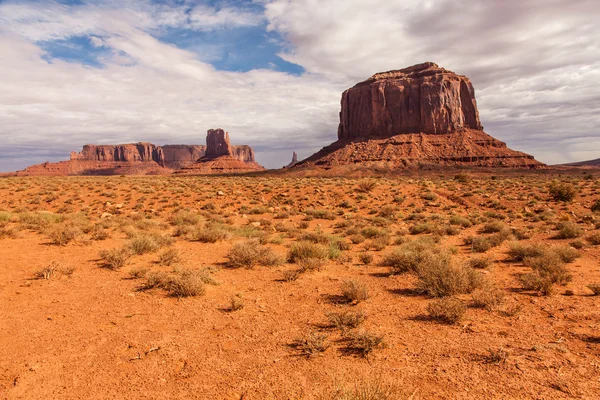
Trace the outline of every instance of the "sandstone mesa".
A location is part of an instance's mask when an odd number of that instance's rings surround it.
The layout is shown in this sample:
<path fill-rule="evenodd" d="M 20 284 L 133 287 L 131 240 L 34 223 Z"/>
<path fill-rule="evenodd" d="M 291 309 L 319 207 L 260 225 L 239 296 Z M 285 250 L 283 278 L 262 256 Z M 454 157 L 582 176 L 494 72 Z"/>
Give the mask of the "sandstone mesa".
<path fill-rule="evenodd" d="M 48 162 L 28 167 L 16 173 L 18 175 L 160 175 L 168 174 L 185 169 L 187 173 L 211 174 L 218 173 L 230 173 L 259 171 L 265 169 L 255 161 L 254 151 L 248 145 L 231 145 L 229 141 L 229 135 L 221 129 L 208 130 L 207 145 L 169 145 L 159 146 L 146 142 L 141 142 L 130 144 L 106 145 L 85 145 L 80 153 L 72 152 L 69 161 L 65 161 L 53 163 Z M 198 169 L 193 167 L 201 159 L 206 160 L 220 159 L 219 167 Z"/>
<path fill-rule="evenodd" d="M 374 167 L 396 168 L 417 167 L 428 165 L 527 168 L 539 168 L 545 166 L 530 155 L 507 148 L 506 144 L 486 134 L 480 122 L 473 86 L 468 78 L 444 69 L 433 63 L 427 62 L 403 69 L 379 73 L 347 90 L 342 94 L 338 140 L 297 165 L 297 167 L 332 167 L 357 164 Z"/>

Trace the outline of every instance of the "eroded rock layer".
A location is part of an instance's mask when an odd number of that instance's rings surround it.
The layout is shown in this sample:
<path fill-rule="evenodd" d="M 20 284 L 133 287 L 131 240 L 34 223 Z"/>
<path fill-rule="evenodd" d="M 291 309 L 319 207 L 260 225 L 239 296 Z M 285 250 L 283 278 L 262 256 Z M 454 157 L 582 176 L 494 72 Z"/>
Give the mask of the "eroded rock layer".
<path fill-rule="evenodd" d="M 427 133 L 444 134 L 469 129 L 482 130 L 477 109 L 473 86 L 468 78 L 443 69 L 432 63 L 424 63 L 403 69 L 375 74 L 370 78 L 345 91 L 342 96 L 338 139 L 347 139 L 374 136 L 391 136 L 404 133 Z"/>
<path fill-rule="evenodd" d="M 296 166 L 303 167 L 317 166 L 328 167 L 356 164 L 400 168 L 430 164 L 441 166 L 470 166 L 532 168 L 545 167 L 530 155 L 507 148 L 506 144 L 488 135 L 482 130 L 473 87 L 469 79 L 428 62 L 399 70 L 379 73 L 347 90 L 342 94 L 338 140 Z"/>
<path fill-rule="evenodd" d="M 107 145 L 85 145 L 80 153 L 72 152 L 69 161 L 65 161 L 53 163 L 48 162 L 28 167 L 21 171 L 16 172 L 17 175 L 42 175 L 46 176 L 75 175 L 148 175 L 167 174 L 193 166 L 200 160 L 206 157 L 207 151 L 212 151 L 214 155 L 209 159 L 224 158 L 229 161 L 229 167 L 224 159 L 215 165 L 214 173 L 228 173 L 243 172 L 263 169 L 255 160 L 254 151 L 247 145 L 231 146 L 228 135 L 220 129 L 221 132 L 207 136 L 208 146 L 202 145 L 171 145 L 157 146 L 151 143 L 143 142 L 129 144 Z M 203 171 L 207 169 L 207 165 L 203 165 Z M 197 171 L 195 173 L 207 173 Z"/>

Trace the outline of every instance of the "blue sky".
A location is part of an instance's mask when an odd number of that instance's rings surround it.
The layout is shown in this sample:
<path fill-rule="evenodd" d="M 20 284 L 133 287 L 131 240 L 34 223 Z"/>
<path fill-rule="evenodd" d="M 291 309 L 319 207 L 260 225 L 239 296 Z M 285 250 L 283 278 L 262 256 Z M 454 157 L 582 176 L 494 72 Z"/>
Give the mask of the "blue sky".
<path fill-rule="evenodd" d="M 484 127 L 488 133 L 550 164 L 600 157 L 600 95 L 596 87 L 600 77 L 600 5 L 594 0 L 508 0 L 496 3 L 476 0 L 368 0 L 163 0 L 0 0 L 0 74 L 3 78 L 0 107 L 0 171 L 11 171 L 40 162 L 61 160 L 87 143 L 115 143 L 150 141 L 157 144 L 176 143 L 203 144 L 206 130 L 220 127 L 230 132 L 233 144 L 249 144 L 255 148 L 258 161 L 269 168 L 287 164 L 294 150 L 302 159 L 335 140 L 342 91 L 374 73 L 430 61 L 472 78 Z"/>

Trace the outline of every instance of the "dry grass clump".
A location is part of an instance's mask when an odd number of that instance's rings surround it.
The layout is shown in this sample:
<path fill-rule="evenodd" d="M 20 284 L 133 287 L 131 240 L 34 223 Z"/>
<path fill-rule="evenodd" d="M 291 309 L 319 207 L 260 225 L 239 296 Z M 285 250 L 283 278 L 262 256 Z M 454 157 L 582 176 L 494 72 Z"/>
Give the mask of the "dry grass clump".
<path fill-rule="evenodd" d="M 244 302 L 242 296 L 239 294 L 235 294 L 237 295 L 231 296 L 230 300 L 229 305 L 226 309 L 226 311 L 232 312 L 240 310 L 244 307 Z"/>
<path fill-rule="evenodd" d="M 340 330 L 343 334 L 349 330 L 354 329 L 361 325 L 365 321 L 367 317 L 366 313 L 363 311 L 352 312 L 350 311 L 345 311 L 343 312 L 331 312 L 326 314 L 327 317 L 331 326 L 336 328 Z"/>
<path fill-rule="evenodd" d="M 70 224 L 56 224 L 51 226 L 46 229 L 46 233 L 51 243 L 56 245 L 63 246 L 73 241 L 77 238 L 83 234 L 80 228 L 74 225 Z"/>
<path fill-rule="evenodd" d="M 511 231 L 508 229 L 503 229 L 491 235 L 483 236 L 471 236 L 464 239 L 465 244 L 471 246 L 471 251 L 478 253 L 483 253 L 494 247 L 501 245 L 505 241 L 509 239 L 511 235 Z"/>
<path fill-rule="evenodd" d="M 532 272 L 520 276 L 520 280 L 524 290 L 528 290 L 537 291 L 544 295 L 548 295 L 552 293 L 554 284 L 565 285 L 572 280 L 572 275 L 565 266 L 565 262 L 558 252 L 550 250 L 537 257 L 528 257 L 523 260 L 524 264 L 532 268 Z"/>
<path fill-rule="evenodd" d="M 215 243 L 219 241 L 231 239 L 231 233 L 223 228 L 220 224 L 208 224 L 203 227 L 193 227 L 185 236 L 186 239 L 190 241 L 196 241 L 204 243 Z"/>
<path fill-rule="evenodd" d="M 473 305 L 474 307 L 483 308 L 488 311 L 492 311 L 499 308 L 505 301 L 505 292 L 495 286 L 487 285 L 483 287 L 475 290 L 472 294 Z"/>
<path fill-rule="evenodd" d="M 370 179 L 366 179 L 359 181 L 357 185 L 357 191 L 363 193 L 368 193 L 372 191 L 377 185 L 377 181 Z"/>
<path fill-rule="evenodd" d="M 103 267 L 113 270 L 118 270 L 125 266 L 132 255 L 130 248 L 126 247 L 121 248 L 116 248 L 108 250 L 104 250 L 100 252 L 100 256 L 103 261 Z"/>
<path fill-rule="evenodd" d="M 198 214 L 188 211 L 180 211 L 171 217 L 171 224 L 175 226 L 192 226 L 196 225 L 200 222 L 201 218 Z"/>
<path fill-rule="evenodd" d="M 466 311 L 466 306 L 462 301 L 454 297 L 445 297 L 431 302 L 427 307 L 427 312 L 432 319 L 448 324 L 454 324 L 460 321 Z"/>
<path fill-rule="evenodd" d="M 368 287 L 363 283 L 359 282 L 355 280 L 347 280 L 342 283 L 341 287 L 343 296 L 347 302 L 357 304 L 368 299 L 369 297 Z"/>
<path fill-rule="evenodd" d="M 502 222 L 498 221 L 494 221 L 484 225 L 481 229 L 481 233 L 483 233 L 487 234 L 500 232 L 504 229 L 506 229 L 506 225 Z"/>
<path fill-rule="evenodd" d="M 382 335 L 378 335 L 365 330 L 361 330 L 363 331 L 356 332 L 352 334 L 347 337 L 348 343 L 347 350 L 358 354 L 364 357 L 366 357 L 370 354 L 377 349 L 386 347 L 386 344 Z"/>
<path fill-rule="evenodd" d="M 359 254 L 359 258 L 360 262 L 364 264 L 364 265 L 368 265 L 372 263 L 374 258 L 372 254 L 368 252 L 363 252 Z"/>
<path fill-rule="evenodd" d="M 538 257 L 544 254 L 547 248 L 548 247 L 540 244 L 524 244 L 515 242 L 510 244 L 508 254 L 511 260 L 516 261 L 522 261 L 528 257 Z"/>
<path fill-rule="evenodd" d="M 554 181 L 548 186 L 548 191 L 550 195 L 555 201 L 568 202 L 572 201 L 575 197 L 577 193 L 576 188 L 572 184 L 568 183 L 564 183 L 556 181 Z"/>
<path fill-rule="evenodd" d="M 181 261 L 181 256 L 179 250 L 178 250 L 174 248 L 169 248 L 164 251 L 159 255 L 158 259 L 158 263 L 161 265 L 166 266 L 170 266 L 177 263 Z"/>
<path fill-rule="evenodd" d="M 234 244 L 227 256 L 229 259 L 228 266 L 235 268 L 239 268 L 243 267 L 248 268 L 252 268 L 258 265 L 272 266 L 281 264 L 283 261 L 282 257 L 277 254 L 269 247 L 261 245 L 258 239 L 251 239 L 244 242 Z"/>
<path fill-rule="evenodd" d="M 600 296 L 600 283 L 594 283 L 596 284 L 590 284 L 586 287 L 592 291 L 594 296 Z"/>
<path fill-rule="evenodd" d="M 487 257 L 476 257 L 474 258 L 473 258 L 468 261 L 468 265 L 472 268 L 477 269 L 485 269 L 489 267 L 492 264 L 493 260 Z"/>
<path fill-rule="evenodd" d="M 579 237 L 583 234 L 583 229 L 576 224 L 570 221 L 562 221 L 557 226 L 558 232 L 555 237 L 558 239 L 571 239 Z"/>
<path fill-rule="evenodd" d="M 158 288 L 165 290 L 171 297 L 185 297 L 200 296 L 206 293 L 205 284 L 217 284 L 206 270 L 175 269 L 171 272 L 157 271 L 152 271 L 144 275 L 146 280 L 141 289 L 146 290 Z"/>
<path fill-rule="evenodd" d="M 305 355 L 309 357 L 325 352 L 330 346 L 327 336 L 316 332 L 310 332 L 305 334 L 300 338 L 296 339 L 293 344 L 294 347 L 299 350 Z"/>
<path fill-rule="evenodd" d="M 0 239 L 7 238 L 13 238 L 13 239 L 18 237 L 18 228 L 16 227 L 0 226 Z"/>
<path fill-rule="evenodd" d="M 320 400 L 396 400 L 402 398 L 411 398 L 408 396 L 402 396 L 399 387 L 395 384 L 386 383 L 379 379 L 364 381 L 354 384 L 352 388 L 343 387 L 339 385 L 329 393 L 328 393 L 317 398 Z"/>
<path fill-rule="evenodd" d="M 481 274 L 470 267 L 454 262 L 448 257 L 431 257 L 422 261 L 417 267 L 416 273 L 419 280 L 417 284 L 417 291 L 428 294 L 433 297 L 444 297 L 453 295 L 470 293 L 484 283 L 483 278 Z"/>
<path fill-rule="evenodd" d="M 403 244 L 399 247 L 384 255 L 381 262 L 381 265 L 391 267 L 393 274 L 397 274 L 416 271 L 418 265 L 425 259 L 435 257 L 447 257 L 446 253 L 442 252 L 430 239 L 418 239 Z"/>
<path fill-rule="evenodd" d="M 589 235 L 585 238 L 587 242 L 594 246 L 599 245 L 600 245 L 600 233 L 598 232 L 596 232 Z"/>
<path fill-rule="evenodd" d="M 300 241 L 293 244 L 289 251 L 288 258 L 290 262 L 297 262 L 304 259 L 311 259 L 326 260 L 330 258 L 329 248 L 322 245 L 311 242 L 305 241 Z"/>
<path fill-rule="evenodd" d="M 167 235 L 163 235 L 156 233 L 135 233 L 129 241 L 128 246 L 134 254 L 141 255 L 148 253 L 152 253 L 158 250 L 163 247 L 171 245 L 174 241 L 173 238 Z"/>

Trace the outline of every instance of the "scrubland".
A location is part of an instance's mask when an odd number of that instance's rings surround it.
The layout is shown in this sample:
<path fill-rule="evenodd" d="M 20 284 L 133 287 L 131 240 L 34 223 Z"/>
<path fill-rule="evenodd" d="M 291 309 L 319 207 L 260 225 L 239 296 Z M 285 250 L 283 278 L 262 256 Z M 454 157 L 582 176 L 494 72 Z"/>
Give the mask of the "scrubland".
<path fill-rule="evenodd" d="M 600 388 L 600 180 L 598 174 L 488 174 L 461 172 L 455 174 L 365 178 L 271 177 L 109 177 L 1 178 L 0 182 L 0 396 L 5 398 L 385 399 L 456 398 L 597 398 Z"/>

